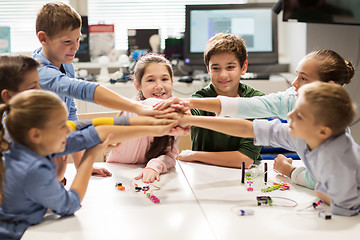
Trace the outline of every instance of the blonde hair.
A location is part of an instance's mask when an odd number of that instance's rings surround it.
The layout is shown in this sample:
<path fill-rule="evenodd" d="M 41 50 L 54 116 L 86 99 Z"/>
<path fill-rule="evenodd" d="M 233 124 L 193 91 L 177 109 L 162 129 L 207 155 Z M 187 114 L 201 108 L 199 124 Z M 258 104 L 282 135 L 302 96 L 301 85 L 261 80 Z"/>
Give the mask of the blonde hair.
<path fill-rule="evenodd" d="M 31 128 L 37 128 L 41 129 L 44 128 L 50 117 L 53 112 L 57 111 L 60 107 L 64 107 L 63 101 L 54 93 L 48 91 L 38 90 L 28 90 L 18 94 L 11 99 L 8 104 L 0 104 L 0 114 L 3 115 L 5 111 L 7 115 L 5 121 L 6 127 L 11 137 L 14 141 L 23 145 L 28 146 L 28 139 L 27 134 Z M 4 128 L 2 124 L 0 124 L 0 147 L 1 152 L 9 150 L 9 143 L 4 138 Z M 2 153 L 1 153 L 0 168 L 0 201 L 2 201 L 2 185 L 4 177 L 4 168 L 2 158 Z"/>
<path fill-rule="evenodd" d="M 216 54 L 223 53 L 233 53 L 236 57 L 239 62 L 239 63 L 242 68 L 244 63 L 247 59 L 247 53 L 246 46 L 244 41 L 241 37 L 234 34 L 226 33 L 218 33 L 210 39 L 208 41 L 204 51 L 204 61 L 207 67 L 209 66 L 209 62 L 211 57 Z"/>
<path fill-rule="evenodd" d="M 335 136 L 340 134 L 344 132 L 346 128 L 350 125 L 353 120 L 356 113 L 356 107 L 352 102 L 350 96 L 346 90 L 346 89 L 339 85 L 317 81 L 309 84 L 305 85 L 299 89 L 299 96 L 303 96 L 306 102 L 312 106 L 312 111 L 314 114 L 316 124 L 320 124 L 329 127 L 332 131 L 332 135 Z"/>
<path fill-rule="evenodd" d="M 40 10 L 37 16 L 36 21 L 36 34 L 40 31 L 44 31 L 48 37 L 52 37 L 61 32 L 69 29 L 74 30 L 81 27 L 82 23 L 81 16 L 70 6 L 64 3 L 60 2 L 52 2 L 44 5 Z"/>

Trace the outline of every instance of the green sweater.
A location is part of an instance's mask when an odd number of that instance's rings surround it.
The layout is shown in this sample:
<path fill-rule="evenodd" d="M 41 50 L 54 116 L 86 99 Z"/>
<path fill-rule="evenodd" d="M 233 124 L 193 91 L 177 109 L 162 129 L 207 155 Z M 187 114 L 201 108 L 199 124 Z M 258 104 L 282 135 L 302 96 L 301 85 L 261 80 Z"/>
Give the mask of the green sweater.
<path fill-rule="evenodd" d="M 244 138 L 234 137 L 210 130 L 202 128 L 196 127 L 191 127 L 192 150 L 197 151 L 219 152 L 226 151 L 238 151 L 249 157 L 254 160 L 254 164 L 259 164 L 262 159 L 260 155 L 261 146 L 255 146 L 253 138 Z M 213 84 L 211 84 L 194 93 L 191 97 L 198 98 L 213 97 L 217 97 L 218 95 L 215 90 Z M 260 91 L 256 90 L 246 84 L 240 83 L 239 85 L 239 89 L 241 93 L 241 97 L 261 96 L 265 94 Z M 192 115 L 211 116 L 215 116 L 215 113 L 204 111 L 197 109 L 191 109 Z"/>

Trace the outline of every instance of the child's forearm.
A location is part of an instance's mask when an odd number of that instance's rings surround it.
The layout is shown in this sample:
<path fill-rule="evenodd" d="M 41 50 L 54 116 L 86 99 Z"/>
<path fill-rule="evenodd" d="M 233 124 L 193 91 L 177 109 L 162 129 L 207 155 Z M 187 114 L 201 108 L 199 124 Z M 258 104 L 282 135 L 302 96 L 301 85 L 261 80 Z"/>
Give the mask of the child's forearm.
<path fill-rule="evenodd" d="M 82 159 L 83 153 L 81 150 L 80 152 L 78 152 L 71 154 L 72 159 L 76 169 L 78 169 L 80 165 Z"/>
<path fill-rule="evenodd" d="M 145 116 L 138 116 L 134 117 L 129 117 L 129 124 L 130 126 L 145 125 L 163 125 L 167 123 L 167 121 L 165 119 L 161 120 L 153 117 Z"/>
<path fill-rule="evenodd" d="M 88 183 L 92 173 L 93 164 L 96 158 L 96 155 L 86 155 L 77 170 L 77 173 L 70 188 L 70 189 L 74 190 L 79 194 L 80 200 L 81 202 L 84 197 L 87 189 Z"/>
<path fill-rule="evenodd" d="M 126 126 L 130 125 L 129 122 L 129 117 L 125 116 L 121 116 L 119 117 L 101 117 L 92 119 L 73 121 L 69 121 L 69 120 L 66 122 L 72 131 L 79 130 L 87 127 L 91 125 L 97 126 L 102 125 L 122 125 Z"/>
<path fill-rule="evenodd" d="M 213 152 L 198 151 L 194 151 L 194 153 L 191 157 L 193 158 L 193 160 L 214 165 L 227 167 L 240 168 L 242 167 L 242 162 L 245 162 L 245 167 L 247 168 L 251 165 L 252 165 L 254 161 L 250 158 L 244 154 L 238 151 Z"/>
<path fill-rule="evenodd" d="M 296 167 L 292 172 L 291 176 L 290 176 L 293 183 L 303 186 L 308 188 L 313 189 L 315 188 L 316 182 L 312 176 L 309 172 L 305 167 Z"/>
<path fill-rule="evenodd" d="M 190 125 L 208 129 L 219 132 L 229 135 L 238 137 L 242 137 L 253 138 L 255 137 L 253 129 L 253 124 L 251 121 L 240 119 L 222 118 L 214 117 L 198 116 L 194 116 L 184 115 L 179 121 L 181 126 L 186 126 Z"/>
<path fill-rule="evenodd" d="M 127 126 L 132 125 L 130 126 L 141 125 L 162 125 L 167 123 L 169 121 L 163 120 L 161 120 L 153 117 L 145 116 L 138 116 L 132 117 L 124 116 L 120 116 L 118 117 L 102 117 L 91 119 L 85 120 L 71 121 L 67 121 L 67 124 L 73 131 L 82 129 L 91 125 L 97 126 L 104 125 L 114 125 Z"/>
<path fill-rule="evenodd" d="M 100 139 L 103 141 L 110 134 L 114 135 L 113 136 L 109 144 L 113 144 L 129 140 L 147 136 L 161 136 L 165 133 L 162 129 L 166 127 L 164 126 L 118 126 L 105 125 L 101 126 L 97 126 L 96 129 Z M 171 128 L 167 129 L 170 130 Z"/>
<path fill-rule="evenodd" d="M 221 111 L 221 103 L 219 99 L 215 98 L 190 98 L 192 99 L 188 99 L 190 107 L 191 108 L 195 108 L 210 112 L 215 112 L 213 113 L 219 114 Z"/>
<path fill-rule="evenodd" d="M 94 94 L 94 102 L 98 104 L 108 108 L 121 110 L 129 112 L 132 112 L 139 113 L 140 109 L 142 109 L 142 106 L 128 99 L 117 94 L 109 89 L 100 85 L 96 87 Z"/>

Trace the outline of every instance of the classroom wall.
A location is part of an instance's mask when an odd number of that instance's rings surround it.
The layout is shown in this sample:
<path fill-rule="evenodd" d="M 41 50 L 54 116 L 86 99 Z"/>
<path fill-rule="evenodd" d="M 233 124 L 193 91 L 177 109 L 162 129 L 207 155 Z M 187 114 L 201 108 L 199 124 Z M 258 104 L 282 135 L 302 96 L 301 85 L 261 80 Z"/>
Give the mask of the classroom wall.
<path fill-rule="evenodd" d="M 280 21 L 279 28 L 282 30 L 283 34 L 278 43 L 282 45 L 278 51 L 282 51 L 282 55 L 286 56 L 290 63 L 290 72 L 295 72 L 297 64 L 303 56 L 312 51 L 320 49 L 331 49 L 337 52 L 347 60 L 351 62 L 355 68 L 355 75 L 350 84 L 345 87 L 349 92 L 353 101 L 360 107 L 360 80 L 359 60 L 360 62 L 360 26 L 350 25 L 328 24 L 303 23 L 289 22 L 284 22 Z M 357 143 L 360 143 L 360 122 L 350 127 L 352 135 Z M 359 118 L 360 114 L 357 114 L 355 121 Z M 358 113 L 360 110 L 358 107 Z"/>
<path fill-rule="evenodd" d="M 290 63 L 290 72 L 294 73 L 298 63 L 307 53 L 317 49 L 331 49 L 339 53 L 346 59 L 352 62 L 356 70 L 355 75 L 351 83 L 346 87 L 355 103 L 360 107 L 360 94 L 356 94 L 360 91 L 360 73 L 358 68 L 360 56 L 360 26 L 325 24 L 286 22 L 282 22 L 282 12 L 278 15 L 279 53 L 280 62 Z M 70 4 L 76 9 L 84 15 L 87 11 L 87 0 L 70 0 Z M 350 128 L 354 138 L 357 143 L 360 143 L 360 122 Z M 275 3 L 278 0 L 248 0 L 248 2 L 271 2 Z M 356 118 L 356 119 L 360 117 L 359 113 Z"/>
<path fill-rule="evenodd" d="M 87 6 L 88 5 L 87 0 L 69 0 L 69 4 L 81 15 L 83 16 L 87 16 L 88 15 L 88 11 Z"/>
<path fill-rule="evenodd" d="M 345 87 L 349 92 L 354 102 L 360 107 L 360 72 L 359 68 L 360 52 L 360 26 L 351 25 L 311 24 L 307 24 L 306 33 L 306 48 L 307 52 L 317 49 L 325 49 L 329 48 L 337 52 L 347 60 L 351 62 L 355 68 L 355 75 L 350 84 Z M 360 122 L 349 128 L 351 129 L 351 133 L 357 143 L 360 143 Z M 357 114 L 356 120 L 360 117 L 360 114 Z M 358 112 L 360 111 L 358 107 Z"/>

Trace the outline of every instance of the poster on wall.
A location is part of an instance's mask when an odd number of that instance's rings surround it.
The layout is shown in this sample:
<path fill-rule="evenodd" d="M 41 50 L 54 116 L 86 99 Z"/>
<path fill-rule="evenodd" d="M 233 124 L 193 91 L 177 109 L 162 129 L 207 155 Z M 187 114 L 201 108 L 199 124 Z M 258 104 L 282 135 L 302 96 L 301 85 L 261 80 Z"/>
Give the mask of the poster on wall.
<path fill-rule="evenodd" d="M 89 25 L 89 39 L 90 53 L 91 57 L 107 56 L 111 56 L 112 55 L 114 50 L 115 44 L 114 25 L 112 24 L 98 24 L 94 25 Z"/>
<path fill-rule="evenodd" d="M 10 53 L 11 51 L 10 34 L 10 27 L 4 26 L 0 26 L 0 53 Z"/>

